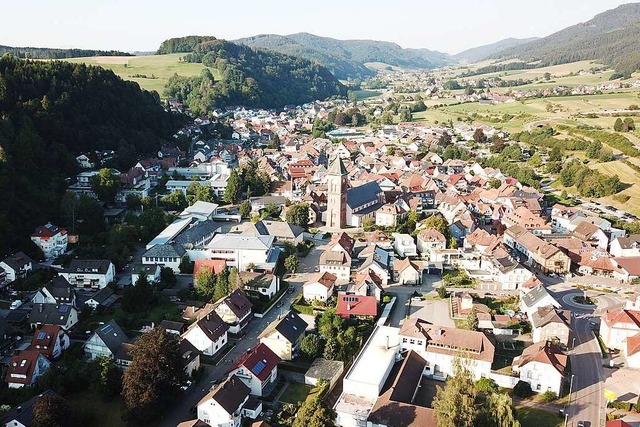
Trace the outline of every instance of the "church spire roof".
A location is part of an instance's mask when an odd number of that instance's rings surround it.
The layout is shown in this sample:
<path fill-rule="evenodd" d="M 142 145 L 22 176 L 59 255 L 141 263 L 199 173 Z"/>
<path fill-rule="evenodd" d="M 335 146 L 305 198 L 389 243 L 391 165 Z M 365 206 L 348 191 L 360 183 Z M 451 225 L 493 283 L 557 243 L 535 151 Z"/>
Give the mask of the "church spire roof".
<path fill-rule="evenodd" d="M 337 176 L 343 176 L 348 174 L 348 173 L 344 165 L 340 156 L 338 155 L 331 164 L 329 168 L 327 173 L 328 175 Z"/>

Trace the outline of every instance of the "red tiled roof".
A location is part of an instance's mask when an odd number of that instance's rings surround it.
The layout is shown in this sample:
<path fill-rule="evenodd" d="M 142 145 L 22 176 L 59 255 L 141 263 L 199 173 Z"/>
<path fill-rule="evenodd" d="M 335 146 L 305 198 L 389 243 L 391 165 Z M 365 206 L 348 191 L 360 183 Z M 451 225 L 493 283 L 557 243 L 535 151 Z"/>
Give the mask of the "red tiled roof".
<path fill-rule="evenodd" d="M 45 356 L 50 358 L 53 354 L 53 351 L 58 335 L 62 329 L 59 325 L 48 325 L 40 325 L 35 329 L 33 338 L 29 350 L 33 350 L 39 352 Z"/>
<path fill-rule="evenodd" d="M 32 378 L 40 353 L 34 350 L 23 350 L 12 357 L 7 369 L 6 378 L 6 382 L 11 383 L 16 383 L 30 385 L 32 381 Z M 25 378 L 17 377 L 12 377 L 12 374 L 23 376 Z"/>
<path fill-rule="evenodd" d="M 231 372 L 242 366 L 251 372 L 261 381 L 266 380 L 271 374 L 281 360 L 269 347 L 262 343 L 260 343 L 250 352 L 242 356 L 227 372 Z"/>
<path fill-rule="evenodd" d="M 618 323 L 635 324 L 637 328 L 640 328 L 640 311 L 632 310 L 618 309 L 616 310 L 608 311 L 602 316 L 602 320 L 610 327 L 611 327 Z"/>
<path fill-rule="evenodd" d="M 336 314 L 342 317 L 359 316 L 368 316 L 375 317 L 377 314 L 377 301 L 375 296 L 366 296 L 342 294 L 338 296 L 338 301 L 336 310 Z"/>
<path fill-rule="evenodd" d="M 197 274 L 200 270 L 207 269 L 215 274 L 219 274 L 226 266 L 226 260 L 217 260 L 199 259 L 195 261 L 193 272 L 194 280 Z"/>

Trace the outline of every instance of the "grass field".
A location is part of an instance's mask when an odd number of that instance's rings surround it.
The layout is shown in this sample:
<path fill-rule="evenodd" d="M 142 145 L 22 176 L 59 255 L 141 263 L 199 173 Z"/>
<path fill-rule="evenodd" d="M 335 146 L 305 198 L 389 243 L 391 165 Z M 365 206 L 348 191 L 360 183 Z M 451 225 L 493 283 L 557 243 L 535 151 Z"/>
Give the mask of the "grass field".
<path fill-rule="evenodd" d="M 518 420 L 520 421 L 521 427 L 557 427 L 562 426 L 562 419 L 556 415 L 542 410 L 521 406 L 516 408 L 518 415 Z"/>
<path fill-rule="evenodd" d="M 287 386 L 287 387 L 281 396 L 279 400 L 283 402 L 290 403 L 294 404 L 300 402 L 304 402 L 308 396 L 313 394 L 313 388 L 304 384 L 296 383 L 291 382 Z"/>
<path fill-rule="evenodd" d="M 180 58 L 185 54 L 177 54 L 157 55 L 126 57 L 96 57 L 78 58 L 68 59 L 69 62 L 90 64 L 113 70 L 116 74 L 126 80 L 135 81 L 144 89 L 151 90 L 155 90 L 161 95 L 168 80 L 174 73 L 183 76 L 197 76 L 206 67 L 201 64 L 180 62 Z M 218 78 L 215 69 L 211 69 L 214 77 Z M 147 77 L 133 77 L 136 75 L 142 75 Z"/>

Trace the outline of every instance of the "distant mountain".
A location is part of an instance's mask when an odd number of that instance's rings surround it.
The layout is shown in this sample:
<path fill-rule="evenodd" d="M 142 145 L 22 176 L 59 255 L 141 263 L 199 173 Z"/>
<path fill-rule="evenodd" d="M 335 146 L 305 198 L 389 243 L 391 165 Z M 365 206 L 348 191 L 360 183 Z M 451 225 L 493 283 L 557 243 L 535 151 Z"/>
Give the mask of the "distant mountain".
<path fill-rule="evenodd" d="M 453 55 L 453 58 L 460 62 L 471 63 L 478 62 L 489 58 L 497 53 L 507 49 L 513 48 L 539 39 L 535 37 L 533 38 L 520 39 L 514 38 L 508 38 L 494 43 L 476 47 L 466 50 L 455 55 Z"/>
<path fill-rule="evenodd" d="M 41 59 L 61 59 L 96 56 L 133 56 L 129 53 L 114 50 L 110 51 L 79 49 L 38 48 L 34 47 L 13 47 L 0 45 L 0 56 L 6 53 L 12 53 L 16 58 Z"/>
<path fill-rule="evenodd" d="M 299 57 L 318 62 L 327 67 L 337 78 L 344 79 L 351 77 L 366 77 L 375 73 L 364 65 L 371 62 L 380 62 L 395 66 L 407 68 L 434 68 L 450 64 L 454 62 L 448 54 L 424 49 L 405 49 L 394 43 L 369 40 L 339 40 L 326 37 L 322 37 L 307 33 L 299 33 L 284 36 L 272 34 L 267 34 L 236 40 L 236 42 L 255 48 L 265 49 Z"/>
<path fill-rule="evenodd" d="M 593 60 L 602 62 L 621 71 L 633 72 L 640 68 L 640 52 L 637 48 L 640 44 L 640 3 L 633 3 L 620 6 L 597 15 L 592 19 L 584 23 L 577 24 L 543 38 L 517 46 L 506 49 L 495 54 L 494 58 L 516 58 L 526 61 L 541 61 L 543 65 L 551 65 L 572 62 L 582 60 Z"/>
<path fill-rule="evenodd" d="M 185 54 L 181 59 L 186 62 L 201 63 L 218 71 L 215 80 L 210 70 L 204 70 L 200 76 L 194 77 L 173 76 L 169 81 L 164 91 L 167 96 L 175 97 L 187 103 L 193 111 L 204 112 L 210 109 L 227 105 L 242 105 L 247 107 L 280 108 L 288 104 L 298 105 L 303 103 L 335 96 L 346 96 L 346 89 L 328 69 L 317 62 L 268 50 L 250 48 L 248 46 L 210 37 L 202 38 L 202 42 L 192 45 L 198 36 L 190 36 L 184 39 L 172 39 L 163 43 L 159 51 L 170 53 L 177 51 L 183 52 L 189 46 L 193 46 L 192 52 Z"/>

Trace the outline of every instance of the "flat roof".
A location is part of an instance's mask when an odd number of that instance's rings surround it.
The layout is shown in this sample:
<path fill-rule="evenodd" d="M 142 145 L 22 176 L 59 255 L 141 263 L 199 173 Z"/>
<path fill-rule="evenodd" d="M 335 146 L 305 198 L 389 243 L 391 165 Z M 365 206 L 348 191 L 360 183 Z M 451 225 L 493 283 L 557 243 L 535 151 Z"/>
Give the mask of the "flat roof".
<path fill-rule="evenodd" d="M 345 377 L 345 380 L 371 385 L 380 388 L 384 383 L 388 374 L 388 368 L 394 363 L 399 347 L 399 328 L 384 326 L 377 326 L 355 361 L 353 365 Z"/>
<path fill-rule="evenodd" d="M 179 218 L 177 219 L 169 225 L 152 240 L 145 246 L 147 250 L 151 248 L 156 245 L 166 244 L 182 231 L 192 222 L 193 218 L 191 217 L 184 218 Z"/>

